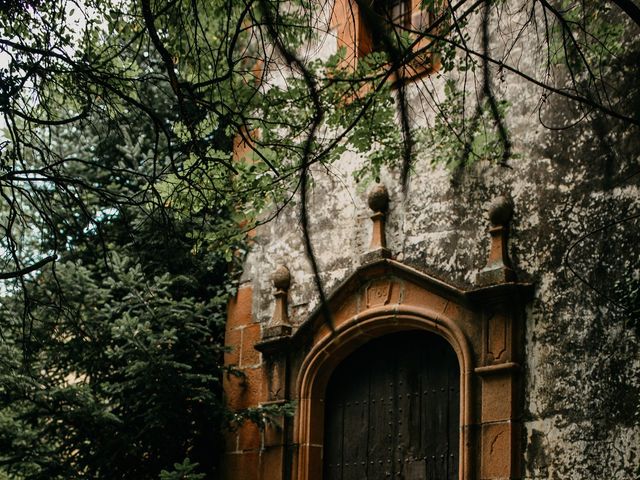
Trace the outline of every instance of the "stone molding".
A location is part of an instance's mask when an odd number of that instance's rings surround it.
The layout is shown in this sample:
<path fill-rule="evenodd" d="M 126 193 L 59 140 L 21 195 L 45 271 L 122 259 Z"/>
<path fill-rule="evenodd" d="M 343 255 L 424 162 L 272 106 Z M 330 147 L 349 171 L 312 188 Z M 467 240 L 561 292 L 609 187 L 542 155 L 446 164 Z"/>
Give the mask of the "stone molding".
<path fill-rule="evenodd" d="M 279 449 L 283 467 L 295 480 L 321 480 L 324 418 L 323 392 L 332 373 L 348 355 L 373 338 L 404 330 L 425 330 L 442 336 L 455 351 L 460 365 L 460 480 L 520 479 L 522 394 L 521 382 L 523 355 L 523 307 L 533 295 L 531 284 L 511 282 L 470 289 L 462 289 L 394 260 L 381 259 L 360 267 L 331 294 L 328 299 L 335 331 L 328 326 L 319 307 L 288 337 L 273 339 L 264 339 L 254 346 L 264 355 L 263 380 L 266 391 L 285 391 L 290 393 L 281 400 L 297 402 L 297 414 L 285 427 L 281 444 L 270 445 L 270 449 Z M 268 480 L 286 478 L 267 474 L 258 478 Z"/>
<path fill-rule="evenodd" d="M 335 335 L 327 334 L 316 344 L 306 357 L 301 367 L 297 388 L 299 404 L 295 429 L 294 441 L 298 447 L 298 469 L 294 477 L 298 480 L 322 480 L 322 456 L 324 411 L 323 406 L 324 391 L 331 374 L 349 354 L 371 339 L 405 330 L 425 330 L 444 337 L 453 348 L 458 358 L 461 372 L 460 395 L 460 455 L 462 478 L 470 478 L 472 464 L 471 433 L 473 426 L 471 383 L 472 368 L 471 351 L 464 334 L 459 327 L 440 312 L 424 308 L 415 308 L 384 305 L 368 309 L 363 315 L 356 316 L 346 321 L 337 328 Z"/>

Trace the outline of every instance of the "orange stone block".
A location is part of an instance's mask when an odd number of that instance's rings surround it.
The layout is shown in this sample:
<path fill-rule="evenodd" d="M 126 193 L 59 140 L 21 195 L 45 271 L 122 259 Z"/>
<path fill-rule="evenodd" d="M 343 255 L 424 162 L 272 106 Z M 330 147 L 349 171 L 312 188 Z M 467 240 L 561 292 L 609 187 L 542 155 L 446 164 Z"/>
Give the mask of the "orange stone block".
<path fill-rule="evenodd" d="M 247 285 L 239 288 L 235 297 L 230 300 L 227 310 L 227 322 L 226 329 L 231 330 L 238 327 L 247 325 L 251 323 L 252 311 L 252 304 L 253 290 L 251 286 Z"/>
<path fill-rule="evenodd" d="M 342 302 L 335 310 L 333 313 L 333 317 L 334 325 L 337 328 L 346 321 L 354 317 L 357 313 L 357 305 L 355 296 L 350 296 Z"/>
<path fill-rule="evenodd" d="M 253 150 L 254 141 L 260 138 L 261 133 L 259 129 L 255 129 L 250 131 L 243 127 L 235 136 L 233 142 L 233 158 L 234 162 L 240 161 L 251 162 L 251 154 Z M 255 81 L 259 81 L 264 71 L 264 63 L 260 60 L 256 60 L 251 68 L 251 72 Z"/>
<path fill-rule="evenodd" d="M 230 349 L 224 353 L 224 365 L 239 365 L 240 359 L 241 337 L 241 330 L 237 329 L 227 330 L 225 333 L 225 346 Z"/>
<path fill-rule="evenodd" d="M 312 411 L 317 413 L 309 417 L 309 442 L 313 444 L 318 444 L 320 445 L 324 443 L 324 401 L 320 399 L 310 399 Z"/>
<path fill-rule="evenodd" d="M 260 449 L 261 443 L 261 434 L 260 430 L 256 424 L 246 420 L 237 430 L 238 436 L 238 450 L 242 451 L 249 450 L 256 450 Z"/>
<path fill-rule="evenodd" d="M 268 448 L 262 452 L 261 465 L 261 480 L 282 480 L 283 468 L 283 451 L 282 447 L 276 447 L 274 448 Z"/>
<path fill-rule="evenodd" d="M 391 293 L 390 298 L 388 303 L 391 304 L 399 304 L 401 298 L 402 288 L 401 284 L 396 281 L 393 281 L 391 285 Z"/>
<path fill-rule="evenodd" d="M 265 391 L 266 401 L 269 402 L 285 400 L 285 392 L 286 388 L 285 383 L 286 366 L 284 361 L 277 362 L 270 362 L 263 364 L 264 374 L 266 379 Z"/>
<path fill-rule="evenodd" d="M 263 385 L 265 381 L 262 369 L 258 368 L 248 368 L 241 371 L 245 374 L 245 378 L 238 377 L 234 375 L 225 375 L 223 381 L 223 386 L 227 404 L 231 410 L 238 410 L 258 405 L 263 400 Z"/>
<path fill-rule="evenodd" d="M 457 304 L 452 302 L 448 302 L 443 312 L 443 315 L 452 320 L 469 332 L 470 336 L 478 341 L 482 341 L 482 325 L 477 322 L 469 322 L 469 311 Z M 439 300 L 441 297 L 436 296 Z"/>
<path fill-rule="evenodd" d="M 283 417 L 279 417 L 278 419 L 274 419 L 274 423 L 267 424 L 265 428 L 264 435 L 264 447 L 269 447 L 282 446 L 284 443 Z"/>
<path fill-rule="evenodd" d="M 420 307 L 427 307 L 437 312 L 442 312 L 449 301 L 435 294 L 425 291 L 426 290 L 410 282 L 406 282 L 404 286 L 402 302 L 403 304 Z"/>
<path fill-rule="evenodd" d="M 261 328 L 260 324 L 254 323 L 242 329 L 242 337 L 240 353 L 240 364 L 242 367 L 249 366 L 255 366 L 261 363 L 261 354 L 254 347 L 261 339 Z"/>
<path fill-rule="evenodd" d="M 519 431 L 518 424 L 505 422 L 501 423 L 489 424 L 482 425 L 481 442 L 481 480 L 506 480 L 518 477 L 518 468 L 514 453 L 514 446 L 518 439 Z"/>
<path fill-rule="evenodd" d="M 337 37 L 337 48 L 346 47 L 346 57 L 343 68 L 355 66 L 356 54 L 357 36 L 359 29 L 359 22 L 356 21 L 357 17 L 358 7 L 356 2 L 351 0 L 336 0 L 332 14 L 331 27 L 334 30 Z"/>
<path fill-rule="evenodd" d="M 496 375 L 487 375 L 483 377 L 482 386 L 482 422 L 504 421 L 513 419 L 515 412 L 514 380 L 512 375 L 507 373 Z"/>
<path fill-rule="evenodd" d="M 259 480 L 260 462 L 259 452 L 244 452 L 240 453 L 226 454 L 223 459 L 223 478 L 226 480 Z"/>
<path fill-rule="evenodd" d="M 326 337 L 332 335 L 328 322 L 324 321 L 324 317 L 319 317 L 323 319 L 323 321 L 317 329 L 314 334 L 313 344 L 316 344 L 323 340 Z M 333 317 L 333 321 L 336 322 L 335 317 Z M 343 318 L 342 322 L 345 320 Z"/>

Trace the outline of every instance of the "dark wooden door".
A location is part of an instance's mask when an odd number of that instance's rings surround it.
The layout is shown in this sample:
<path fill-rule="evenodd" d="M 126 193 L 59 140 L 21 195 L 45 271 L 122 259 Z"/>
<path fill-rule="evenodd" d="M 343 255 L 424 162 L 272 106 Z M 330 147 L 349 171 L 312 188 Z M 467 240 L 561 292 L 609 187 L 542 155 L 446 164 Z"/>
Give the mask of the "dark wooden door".
<path fill-rule="evenodd" d="M 437 335 L 419 331 L 409 331 L 385 336 L 368 343 L 349 356 L 334 372 L 328 385 L 325 400 L 324 480 L 387 480 L 392 479 L 415 480 L 454 480 L 458 479 L 459 437 L 459 367 L 455 353 L 447 342 Z"/>

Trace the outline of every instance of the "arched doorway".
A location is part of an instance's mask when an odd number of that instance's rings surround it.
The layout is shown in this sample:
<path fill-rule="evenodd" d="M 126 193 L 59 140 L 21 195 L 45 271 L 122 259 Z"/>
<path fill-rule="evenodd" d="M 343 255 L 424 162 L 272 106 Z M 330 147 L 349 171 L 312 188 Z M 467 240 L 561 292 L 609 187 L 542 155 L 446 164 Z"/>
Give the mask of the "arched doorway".
<path fill-rule="evenodd" d="M 452 480 L 458 478 L 460 421 L 460 369 L 456 353 L 445 339 L 431 332 L 414 330 L 390 334 L 374 339 L 356 350 L 337 366 L 328 383 L 325 398 L 325 413 L 323 471 L 324 480 L 382 480 L 393 479 L 416 480 Z"/>

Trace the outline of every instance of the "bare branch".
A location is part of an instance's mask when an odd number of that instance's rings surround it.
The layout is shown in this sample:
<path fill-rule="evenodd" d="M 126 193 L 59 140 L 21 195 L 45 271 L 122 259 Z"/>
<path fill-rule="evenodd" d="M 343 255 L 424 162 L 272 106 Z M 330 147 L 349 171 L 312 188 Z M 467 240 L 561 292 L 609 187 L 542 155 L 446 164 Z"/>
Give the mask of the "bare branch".
<path fill-rule="evenodd" d="M 47 264 L 56 260 L 58 255 L 51 255 L 41 260 L 36 262 L 31 265 L 14 271 L 6 272 L 0 272 L 0 280 L 12 279 L 25 276 L 41 268 Z"/>

